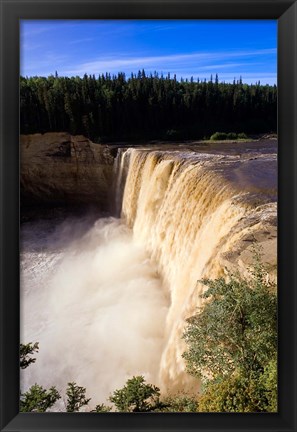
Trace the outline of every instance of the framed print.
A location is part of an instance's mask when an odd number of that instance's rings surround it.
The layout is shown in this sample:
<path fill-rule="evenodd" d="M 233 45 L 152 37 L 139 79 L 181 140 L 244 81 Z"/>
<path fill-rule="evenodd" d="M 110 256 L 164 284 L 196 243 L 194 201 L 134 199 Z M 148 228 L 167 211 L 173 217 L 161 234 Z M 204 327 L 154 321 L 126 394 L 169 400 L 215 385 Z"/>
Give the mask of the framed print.
<path fill-rule="evenodd" d="M 296 230 L 296 45 L 297 7 L 295 1 L 229 2 L 221 0 L 197 1 L 51 1 L 1 0 L 1 382 L 1 431 L 46 430 L 172 430 L 176 431 L 197 430 L 296 431 Z"/>

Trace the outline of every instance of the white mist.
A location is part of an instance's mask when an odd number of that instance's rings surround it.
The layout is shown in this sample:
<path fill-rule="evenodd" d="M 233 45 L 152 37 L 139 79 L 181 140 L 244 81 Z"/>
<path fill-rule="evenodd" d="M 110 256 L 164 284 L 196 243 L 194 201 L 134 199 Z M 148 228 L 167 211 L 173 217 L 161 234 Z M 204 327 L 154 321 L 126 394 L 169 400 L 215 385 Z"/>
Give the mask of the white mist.
<path fill-rule="evenodd" d="M 50 232 L 51 221 L 24 223 L 22 231 L 21 276 L 21 342 L 25 343 L 38 341 L 40 349 L 35 363 L 22 372 L 21 385 L 23 391 L 35 383 L 48 387 L 54 385 L 63 393 L 68 382 L 74 381 L 79 385 L 87 388 L 87 396 L 92 398 L 90 408 L 105 401 L 112 391 L 123 386 L 127 379 L 135 375 L 144 375 L 147 381 L 158 385 L 158 376 L 163 345 L 165 323 L 168 307 L 167 300 L 155 267 L 144 250 L 132 240 L 132 232 L 118 219 L 106 218 L 97 220 L 89 229 L 90 221 L 69 219 L 58 225 L 54 231 Z"/>

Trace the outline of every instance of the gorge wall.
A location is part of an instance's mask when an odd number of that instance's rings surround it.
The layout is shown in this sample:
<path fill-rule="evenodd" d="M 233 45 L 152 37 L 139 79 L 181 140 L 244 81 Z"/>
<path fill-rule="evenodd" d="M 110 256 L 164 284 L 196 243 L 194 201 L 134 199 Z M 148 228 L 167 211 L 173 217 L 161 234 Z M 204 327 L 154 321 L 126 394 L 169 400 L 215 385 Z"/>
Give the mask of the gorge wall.
<path fill-rule="evenodd" d="M 105 211 L 109 209 L 109 199 L 112 182 L 112 168 L 114 159 L 106 146 L 95 144 L 83 136 L 73 136 L 67 133 L 47 133 L 43 134 L 20 135 L 20 166 L 21 200 L 23 205 L 34 204 L 42 205 L 47 204 L 51 205 L 58 204 L 65 205 L 69 204 L 82 205 L 93 204 Z"/>

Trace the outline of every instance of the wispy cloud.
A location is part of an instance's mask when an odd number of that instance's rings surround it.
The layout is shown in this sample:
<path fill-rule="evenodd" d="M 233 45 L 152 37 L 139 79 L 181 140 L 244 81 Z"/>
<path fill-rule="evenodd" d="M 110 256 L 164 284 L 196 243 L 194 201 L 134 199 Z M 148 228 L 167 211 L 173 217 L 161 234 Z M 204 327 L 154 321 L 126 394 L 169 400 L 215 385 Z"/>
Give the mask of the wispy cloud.
<path fill-rule="evenodd" d="M 37 49 L 42 48 L 42 45 L 38 44 L 24 43 L 22 40 L 21 43 L 21 50 L 22 52 L 27 51 L 27 52 L 29 51 L 33 51 Z"/>
<path fill-rule="evenodd" d="M 23 40 L 27 40 L 28 38 L 37 36 L 46 32 L 51 31 L 53 30 L 53 26 L 42 26 L 30 27 L 30 29 L 27 29 L 26 27 L 26 23 L 21 21 L 20 31 L 21 37 Z"/>
<path fill-rule="evenodd" d="M 208 68 L 213 67 L 208 63 L 214 61 L 221 61 L 226 62 L 228 59 L 253 57 L 257 56 L 262 57 L 266 55 L 276 54 L 276 49 L 272 48 L 273 49 L 267 49 L 239 51 L 202 52 L 182 54 L 176 54 L 157 56 L 127 57 L 123 56 L 122 58 L 116 57 L 107 57 L 83 63 L 71 69 L 64 71 L 68 74 L 98 73 L 107 72 L 117 72 L 129 68 L 143 68 L 148 67 L 157 69 L 163 67 L 168 69 L 188 65 L 195 68 L 196 63 L 199 62 L 199 66 Z M 219 66 L 225 65 L 223 63 Z"/>
<path fill-rule="evenodd" d="M 78 27 L 82 25 L 82 21 L 68 20 L 20 20 L 20 34 L 22 39 L 26 40 L 33 37 L 41 35 L 48 32 L 65 32 L 65 30 L 74 29 L 72 28 Z"/>
<path fill-rule="evenodd" d="M 39 69 L 38 75 L 46 76 L 52 74 L 57 70 L 60 70 L 65 67 L 69 58 L 68 56 L 63 54 L 59 55 L 55 53 L 51 52 L 46 52 L 42 58 L 42 59 L 38 60 L 38 71 Z M 21 75 L 35 74 L 36 68 L 36 64 L 33 62 L 27 65 L 24 71 L 24 64 L 25 63 L 21 62 Z"/>
<path fill-rule="evenodd" d="M 82 38 L 80 39 L 72 40 L 68 42 L 70 46 L 71 45 L 74 44 L 78 44 L 88 42 L 90 42 L 94 40 L 93 38 Z"/>
<path fill-rule="evenodd" d="M 202 66 L 201 65 L 200 70 L 206 70 L 221 69 L 225 69 L 242 67 L 246 67 L 247 65 L 247 63 L 243 63 L 228 63 L 214 64 L 210 64 L 206 66 Z M 253 63 L 249 62 L 248 65 L 251 66 L 258 66 L 262 64 L 264 63 L 261 63 L 257 62 Z"/>

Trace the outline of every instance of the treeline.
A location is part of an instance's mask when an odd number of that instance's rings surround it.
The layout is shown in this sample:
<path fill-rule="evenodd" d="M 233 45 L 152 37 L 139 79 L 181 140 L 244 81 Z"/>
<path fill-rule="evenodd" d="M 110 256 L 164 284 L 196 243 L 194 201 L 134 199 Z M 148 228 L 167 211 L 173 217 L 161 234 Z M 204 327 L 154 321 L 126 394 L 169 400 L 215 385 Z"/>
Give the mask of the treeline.
<path fill-rule="evenodd" d="M 94 141 L 152 139 L 199 139 L 210 136 L 217 131 L 253 134 L 277 131 L 277 87 L 257 83 L 253 85 L 243 84 L 241 79 L 231 84 L 219 82 L 218 76 L 207 81 L 184 80 L 179 81 L 174 77 L 153 74 L 147 75 L 144 70 L 127 78 L 123 72 L 116 75 L 105 74 L 98 77 L 90 76 L 68 78 L 59 76 L 20 78 L 20 125 L 22 134 L 54 131 L 66 131 L 72 134 L 83 134 Z"/>

